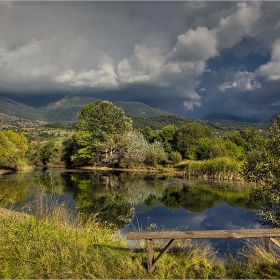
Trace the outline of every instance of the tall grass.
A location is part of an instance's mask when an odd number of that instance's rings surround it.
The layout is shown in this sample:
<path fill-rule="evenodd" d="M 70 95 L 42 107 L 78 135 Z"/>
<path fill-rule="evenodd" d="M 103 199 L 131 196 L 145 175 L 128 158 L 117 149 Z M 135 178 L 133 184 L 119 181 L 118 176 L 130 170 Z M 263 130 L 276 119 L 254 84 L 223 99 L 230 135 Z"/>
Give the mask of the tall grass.
<path fill-rule="evenodd" d="M 191 177 L 207 178 L 220 179 L 240 179 L 239 173 L 241 169 L 241 162 L 238 162 L 228 157 L 218 157 L 220 158 L 215 158 L 207 160 L 199 161 L 190 160 L 182 162 L 178 166 L 178 168 L 185 171 L 186 176 Z"/>
<path fill-rule="evenodd" d="M 47 208 L 40 204 L 48 198 L 42 193 L 37 206 L 33 206 L 33 214 L 23 219 L 14 219 L 9 216 L 0 216 L 0 278 L 21 278 L 30 279 L 45 278 L 52 279 L 67 278 L 132 279 L 136 278 L 141 279 L 153 278 L 158 279 L 170 279 L 178 278 L 182 279 L 237 278 L 268 278 L 279 277 L 279 257 L 274 250 L 268 251 L 259 245 L 253 244 L 240 253 L 240 259 L 235 258 L 228 265 L 220 259 L 217 253 L 212 250 L 209 244 L 199 244 L 189 240 L 177 242 L 175 246 L 158 263 L 154 274 L 149 275 L 146 270 L 146 252 L 140 245 L 128 246 L 124 237 L 110 228 L 106 228 L 92 216 L 88 220 L 80 216 L 75 220 L 69 213 L 66 203 L 59 203 L 54 200 L 52 205 L 48 204 Z M 155 255 L 159 253 L 159 248 L 163 244 L 159 243 L 155 247 Z"/>

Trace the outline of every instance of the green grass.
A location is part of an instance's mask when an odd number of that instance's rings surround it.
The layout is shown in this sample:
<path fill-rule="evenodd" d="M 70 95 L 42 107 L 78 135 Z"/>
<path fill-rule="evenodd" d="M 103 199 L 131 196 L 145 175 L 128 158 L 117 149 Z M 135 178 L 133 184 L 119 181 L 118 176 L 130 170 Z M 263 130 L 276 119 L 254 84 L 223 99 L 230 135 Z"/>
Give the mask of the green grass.
<path fill-rule="evenodd" d="M 218 158 L 215 158 L 207 160 L 200 161 L 190 160 L 182 162 L 177 166 L 180 170 L 184 170 L 187 176 L 192 177 L 203 177 L 217 179 L 240 179 L 239 173 L 241 169 L 242 162 L 238 162 L 231 158 L 227 157 L 222 157 Z"/>
<path fill-rule="evenodd" d="M 146 255 L 143 244 L 139 243 L 132 247 L 127 245 L 125 238 L 120 234 L 116 234 L 114 230 L 105 227 L 96 220 L 94 216 L 85 221 L 81 215 L 78 220 L 74 220 L 67 210 L 67 205 L 55 203 L 47 208 L 37 206 L 32 209 L 40 209 L 35 215 L 20 219 L 13 216 L 0 217 L 0 278 L 6 279 L 17 278 L 33 279 L 44 278 L 52 279 L 67 278 L 132 279 L 146 279 L 150 278 L 157 279 L 199 279 L 222 278 L 226 279 L 239 278 L 280 278 L 279 253 L 272 248 L 268 251 L 263 243 L 250 243 L 238 253 L 237 257 L 232 259 L 228 262 L 224 262 L 217 253 L 213 251 L 208 243 L 201 244 L 191 241 L 179 241 L 162 259 L 158 264 L 154 274 L 149 275 L 146 270 Z M 159 253 L 158 248 L 164 246 L 159 240 L 155 245 L 155 254 Z"/>

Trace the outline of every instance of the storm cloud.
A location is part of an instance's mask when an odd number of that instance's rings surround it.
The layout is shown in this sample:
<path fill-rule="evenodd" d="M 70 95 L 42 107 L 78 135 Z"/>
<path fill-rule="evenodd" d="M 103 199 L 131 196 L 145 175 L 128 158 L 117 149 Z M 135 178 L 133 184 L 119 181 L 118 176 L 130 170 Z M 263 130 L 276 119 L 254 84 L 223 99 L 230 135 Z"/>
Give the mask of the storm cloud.
<path fill-rule="evenodd" d="M 214 113 L 224 113 L 248 117 L 264 118 L 280 111 L 280 34 L 280 2 L 230 2 L 226 1 L 150 2 L 94 2 L 73 1 L 57 2 L 28 2 L 0 2 L 0 94 L 14 98 L 26 99 L 30 96 L 61 95 L 90 95 L 103 99 L 141 101 L 185 116 L 200 117 Z"/>

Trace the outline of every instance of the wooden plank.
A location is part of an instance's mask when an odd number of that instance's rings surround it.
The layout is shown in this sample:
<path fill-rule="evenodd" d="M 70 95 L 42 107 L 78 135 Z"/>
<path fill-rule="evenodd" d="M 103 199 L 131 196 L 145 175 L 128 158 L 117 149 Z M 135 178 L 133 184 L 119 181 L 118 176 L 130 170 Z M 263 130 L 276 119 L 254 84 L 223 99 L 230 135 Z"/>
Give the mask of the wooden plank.
<path fill-rule="evenodd" d="M 270 239 L 273 243 L 279 247 L 280 247 L 280 241 L 276 238 L 270 237 Z"/>
<path fill-rule="evenodd" d="M 143 239 L 190 239 L 219 238 L 249 238 L 272 237 L 276 237 L 280 236 L 280 229 L 236 229 L 234 230 L 216 230 L 194 231 L 173 231 L 151 232 L 130 232 L 126 238 L 132 240 Z"/>
<path fill-rule="evenodd" d="M 147 259 L 148 272 L 151 273 L 153 273 L 155 268 L 155 266 L 153 266 L 154 260 L 154 256 L 152 240 L 151 239 L 147 239 L 146 242 Z"/>
<path fill-rule="evenodd" d="M 155 266 L 163 256 L 172 246 L 176 240 L 177 239 L 171 239 L 169 242 L 160 253 L 156 259 L 155 260 L 153 264 L 153 266 Z"/>

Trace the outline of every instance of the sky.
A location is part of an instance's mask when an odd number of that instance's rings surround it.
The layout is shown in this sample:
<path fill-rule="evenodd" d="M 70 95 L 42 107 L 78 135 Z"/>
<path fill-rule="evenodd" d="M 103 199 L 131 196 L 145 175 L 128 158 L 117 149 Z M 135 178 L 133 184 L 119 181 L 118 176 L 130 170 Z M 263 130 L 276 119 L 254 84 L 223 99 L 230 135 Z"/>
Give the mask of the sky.
<path fill-rule="evenodd" d="M 109 100 L 139 101 L 183 116 L 199 118 L 215 113 L 230 114 L 246 118 L 264 119 L 280 112 L 280 2 L 276 1 L 269 2 L 209 1 L 162 1 L 116 1 L 110 2 L 84 1 L 66 1 L 6 2 L 0 1 L 0 95 L 32 105 L 51 101 L 67 95 L 86 95 Z"/>

